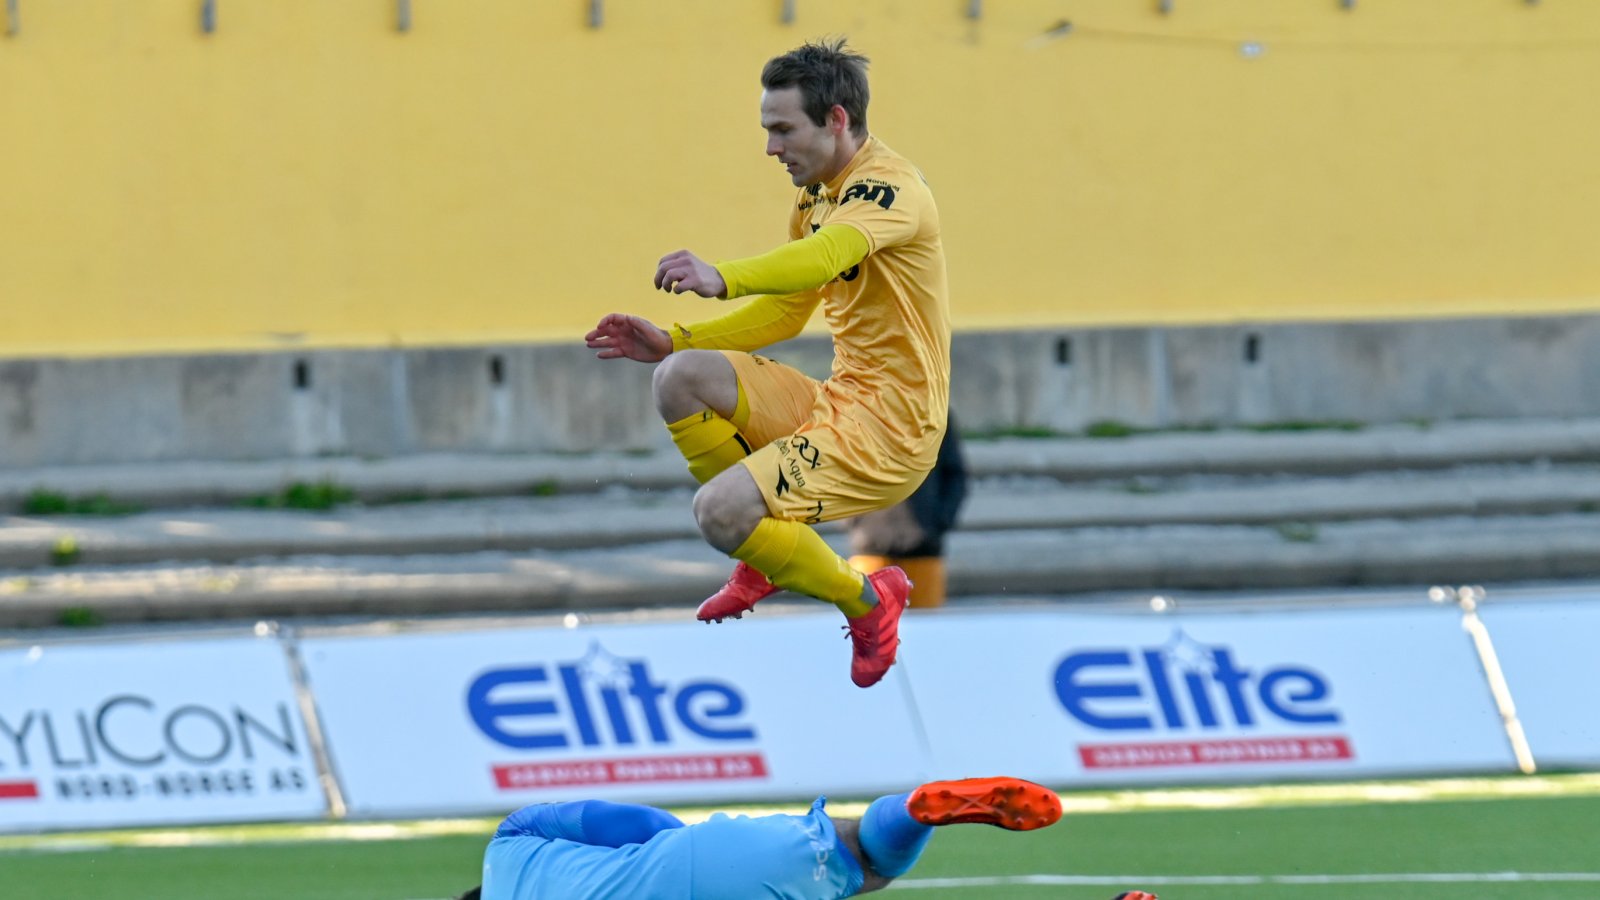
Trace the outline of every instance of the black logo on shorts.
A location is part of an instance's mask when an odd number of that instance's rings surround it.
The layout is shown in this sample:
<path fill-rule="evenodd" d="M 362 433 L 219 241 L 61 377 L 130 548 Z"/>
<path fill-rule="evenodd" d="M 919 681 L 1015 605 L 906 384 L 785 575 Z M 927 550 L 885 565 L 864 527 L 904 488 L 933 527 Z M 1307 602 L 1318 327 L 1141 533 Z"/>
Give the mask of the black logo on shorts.
<path fill-rule="evenodd" d="M 800 465 L 802 460 L 809 464 L 809 469 L 816 469 L 820 464 L 820 451 L 810 443 L 809 438 L 801 436 L 792 440 L 780 438 L 773 442 L 780 455 L 778 463 L 778 478 L 774 491 L 775 497 L 794 490 L 803 490 L 806 486 L 805 468 Z"/>
<path fill-rule="evenodd" d="M 810 464 L 810 468 L 814 469 L 820 466 L 820 450 L 812 446 L 807 437 L 800 437 L 794 444 L 796 454 Z"/>
<path fill-rule="evenodd" d="M 814 509 L 803 521 L 807 524 L 820 524 L 824 508 L 823 503 L 819 501 L 815 505 Z"/>

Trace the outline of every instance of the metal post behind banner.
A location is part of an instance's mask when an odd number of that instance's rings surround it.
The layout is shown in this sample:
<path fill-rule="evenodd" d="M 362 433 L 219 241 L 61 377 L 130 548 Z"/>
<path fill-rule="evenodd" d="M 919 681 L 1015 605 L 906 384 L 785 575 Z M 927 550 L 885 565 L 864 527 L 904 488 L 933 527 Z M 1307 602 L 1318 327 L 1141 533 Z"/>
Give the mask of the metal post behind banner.
<path fill-rule="evenodd" d="M 1435 587 L 1430 589 L 1429 597 L 1436 602 L 1455 601 L 1463 613 L 1462 626 L 1471 638 L 1519 769 L 1523 774 L 1534 774 L 1538 769 L 1524 730 L 1517 714 L 1513 697 L 1488 630 L 1477 612 L 1478 605 L 1486 596 L 1485 590 L 1478 586 L 1462 586 L 1457 588 Z"/>
<path fill-rule="evenodd" d="M 332 762 L 314 694 L 311 689 L 298 643 L 291 629 L 274 622 L 258 622 L 255 628 L 257 635 L 277 637 L 288 661 L 291 680 L 306 729 L 311 756 L 328 802 L 328 816 L 333 819 L 343 819 L 348 815 L 348 809 L 342 787 Z"/>

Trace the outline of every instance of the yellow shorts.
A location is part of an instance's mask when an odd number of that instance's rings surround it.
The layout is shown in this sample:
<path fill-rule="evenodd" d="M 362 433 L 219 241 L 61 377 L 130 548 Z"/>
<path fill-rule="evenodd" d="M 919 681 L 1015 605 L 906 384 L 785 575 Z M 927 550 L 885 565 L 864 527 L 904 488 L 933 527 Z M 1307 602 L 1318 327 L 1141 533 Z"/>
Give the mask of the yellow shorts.
<path fill-rule="evenodd" d="M 893 505 L 910 496 L 926 477 L 926 470 L 902 464 L 899 455 L 890 450 L 868 416 L 852 416 L 831 402 L 823 383 L 791 367 L 749 353 L 723 351 L 732 364 L 747 402 L 748 414 L 733 421 L 755 451 L 742 462 L 757 483 L 772 517 L 814 523 L 856 516 Z"/>

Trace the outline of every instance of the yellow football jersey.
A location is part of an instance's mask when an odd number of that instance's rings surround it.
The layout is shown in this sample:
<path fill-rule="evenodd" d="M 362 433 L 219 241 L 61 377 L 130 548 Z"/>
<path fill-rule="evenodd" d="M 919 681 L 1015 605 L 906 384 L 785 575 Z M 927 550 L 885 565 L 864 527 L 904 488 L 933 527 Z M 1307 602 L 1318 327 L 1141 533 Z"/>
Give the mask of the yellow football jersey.
<path fill-rule="evenodd" d="M 933 465 L 948 417 L 951 337 L 947 275 L 937 209 L 928 185 L 915 166 L 874 137 L 869 137 L 847 167 L 830 182 L 800 189 L 790 219 L 790 237 L 797 240 L 827 225 L 849 225 L 864 234 L 871 249 L 864 261 L 817 289 L 834 342 L 835 355 L 831 378 L 824 384 L 822 402 L 853 416 L 867 416 L 873 421 L 857 421 L 902 457 L 890 465 L 925 470 Z"/>

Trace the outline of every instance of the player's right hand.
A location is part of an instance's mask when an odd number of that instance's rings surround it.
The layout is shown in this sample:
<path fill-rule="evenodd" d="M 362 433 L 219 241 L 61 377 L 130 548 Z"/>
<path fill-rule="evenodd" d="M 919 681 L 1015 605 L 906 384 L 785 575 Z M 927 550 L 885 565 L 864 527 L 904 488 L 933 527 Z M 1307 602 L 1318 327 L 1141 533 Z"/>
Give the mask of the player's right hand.
<path fill-rule="evenodd" d="M 619 313 L 612 313 L 603 317 L 594 329 L 586 334 L 586 346 L 597 351 L 596 356 L 601 359 L 625 358 L 648 363 L 659 362 L 672 352 L 673 342 L 669 333 L 643 318 Z"/>

